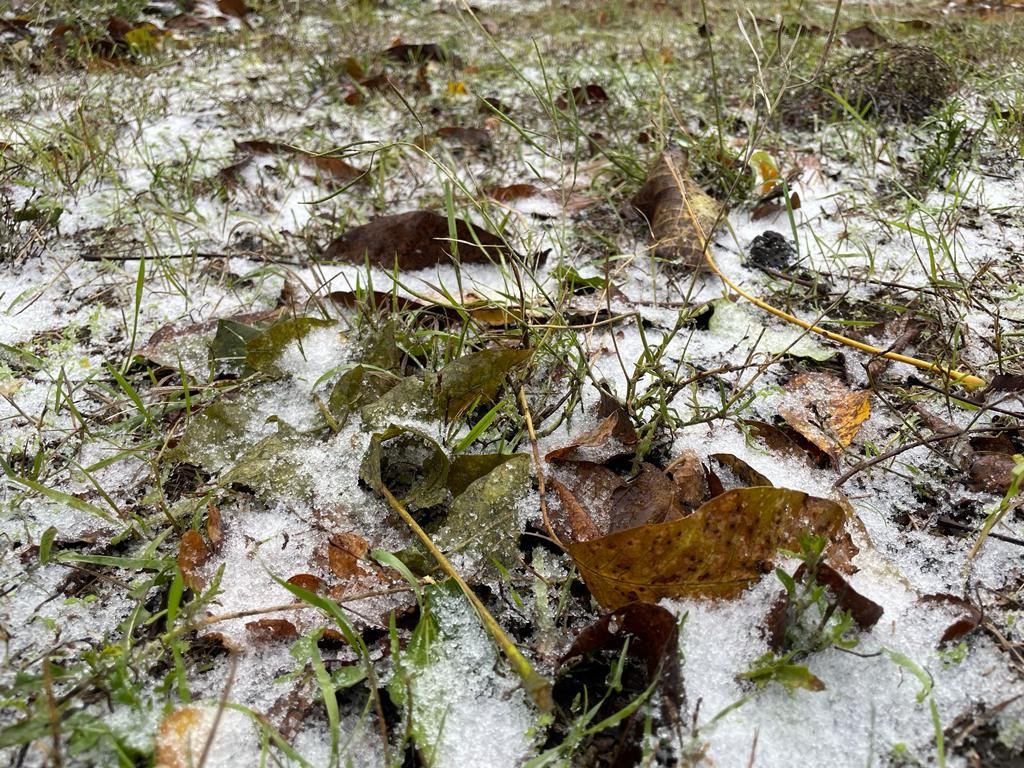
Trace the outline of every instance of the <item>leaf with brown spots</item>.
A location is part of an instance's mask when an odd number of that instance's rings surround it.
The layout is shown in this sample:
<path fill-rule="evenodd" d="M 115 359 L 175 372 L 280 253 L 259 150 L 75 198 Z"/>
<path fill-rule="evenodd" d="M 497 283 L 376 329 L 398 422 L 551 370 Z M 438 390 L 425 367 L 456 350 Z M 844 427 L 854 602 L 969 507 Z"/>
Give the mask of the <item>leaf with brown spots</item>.
<path fill-rule="evenodd" d="M 448 219 L 434 212 L 422 210 L 374 218 L 368 223 L 351 229 L 331 242 L 325 251 L 325 259 L 362 265 L 366 262 L 385 269 L 417 270 L 454 261 L 464 263 L 496 260 L 509 253 L 509 248 L 501 238 L 460 219 L 455 220 L 455 240 L 452 240 Z"/>
<path fill-rule="evenodd" d="M 835 460 L 851 443 L 862 425 L 870 416 L 870 390 L 850 390 L 839 378 L 827 373 L 813 372 L 798 375 L 786 385 L 789 395 L 779 410 L 781 416 L 797 432 Z"/>
<path fill-rule="evenodd" d="M 644 184 L 633 200 L 633 205 L 647 219 L 652 235 L 655 256 L 677 266 L 692 269 L 705 269 L 704 244 L 720 214 L 721 205 L 701 190 L 689 175 L 687 154 L 681 150 L 671 149 L 662 153 L 648 174 Z"/>
<path fill-rule="evenodd" d="M 182 537 L 177 558 L 177 563 L 182 574 L 184 585 L 196 592 L 201 591 L 204 585 L 204 581 L 199 572 L 210 556 L 210 550 L 199 532 L 193 529 L 188 529 Z"/>
<path fill-rule="evenodd" d="M 771 562 L 780 548 L 799 549 L 799 535 L 805 531 L 838 539 L 847 515 L 837 502 L 782 488 L 757 487 L 731 490 L 707 502 L 686 518 L 616 532 L 595 540 L 568 544 L 567 549 L 595 599 L 604 607 L 614 609 L 632 601 L 655 602 L 666 597 L 734 597 L 771 569 Z"/>

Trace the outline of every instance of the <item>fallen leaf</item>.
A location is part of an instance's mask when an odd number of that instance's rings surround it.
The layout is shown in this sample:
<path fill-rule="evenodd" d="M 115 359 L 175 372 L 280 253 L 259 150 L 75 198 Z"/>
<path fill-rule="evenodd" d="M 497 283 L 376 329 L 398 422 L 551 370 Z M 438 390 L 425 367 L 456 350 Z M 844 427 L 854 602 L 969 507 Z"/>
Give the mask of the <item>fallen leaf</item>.
<path fill-rule="evenodd" d="M 563 484 L 554 477 L 548 477 L 547 483 L 558 495 L 567 526 L 563 525 L 560 518 L 552 519 L 552 525 L 559 529 L 560 537 L 579 542 L 585 542 L 600 538 L 603 533 L 587 511 L 577 500 L 571 491 Z"/>
<path fill-rule="evenodd" d="M 448 63 L 458 68 L 462 66 L 461 60 L 443 47 L 435 43 L 405 44 L 401 43 L 392 46 L 384 51 L 384 57 L 396 62 L 420 65 L 431 60 L 443 64 Z"/>
<path fill-rule="evenodd" d="M 721 212 L 720 204 L 701 190 L 690 176 L 687 169 L 688 157 L 682 150 L 672 149 L 662 153 L 649 172 L 642 187 L 633 200 L 633 205 L 648 221 L 652 235 L 655 256 L 671 264 L 690 269 L 706 269 L 704 254 L 705 242 Z"/>
<path fill-rule="evenodd" d="M 315 575 L 304 573 L 294 575 L 287 580 L 288 583 L 302 588 L 317 594 L 323 594 L 324 590 L 324 583 L 320 578 Z"/>
<path fill-rule="evenodd" d="M 838 606 L 849 613 L 853 619 L 861 629 L 867 630 L 873 627 L 880 619 L 884 612 L 883 608 L 851 587 L 845 577 L 826 563 L 818 563 L 814 576 L 816 582 L 828 588 L 834 594 Z M 807 571 L 806 565 L 802 564 L 794 575 L 794 580 L 801 581 L 805 578 Z"/>
<path fill-rule="evenodd" d="M 655 602 L 666 597 L 734 597 L 769 570 L 779 548 L 797 549 L 801 532 L 838 538 L 847 515 L 838 503 L 789 489 L 760 487 L 732 490 L 712 499 L 686 518 L 620 531 L 592 541 L 570 543 L 566 546 L 593 596 L 604 607 L 614 609 L 632 601 Z"/>
<path fill-rule="evenodd" d="M 981 610 L 971 602 L 955 595 L 944 593 L 923 595 L 919 600 L 923 603 L 944 605 L 959 616 L 946 628 L 938 643 L 939 646 L 959 639 L 979 626 L 983 617 Z"/>
<path fill-rule="evenodd" d="M 210 720 L 208 707 L 186 706 L 178 709 L 165 716 L 161 721 L 156 738 L 156 755 L 155 760 L 156 768 L 188 768 L 198 760 L 203 748 Z"/>
<path fill-rule="evenodd" d="M 331 535 L 327 543 L 327 557 L 330 569 L 336 576 L 342 579 L 365 576 L 368 572 L 361 562 L 370 550 L 370 546 L 366 539 L 352 532 L 342 532 Z"/>
<path fill-rule="evenodd" d="M 204 586 L 205 581 L 200 572 L 210 556 L 210 550 L 199 532 L 193 529 L 189 529 L 184 533 L 180 542 L 177 563 L 182 575 L 184 585 L 196 592 L 201 592 Z"/>
<path fill-rule="evenodd" d="M 708 497 L 709 491 L 707 475 L 699 457 L 693 449 L 686 449 L 665 468 L 665 472 L 676 485 L 680 502 L 687 507 L 696 508 Z"/>
<path fill-rule="evenodd" d="M 969 470 L 968 484 L 972 489 L 1001 495 L 1007 492 L 1013 481 L 1013 473 L 1016 463 L 1012 455 L 1002 454 L 984 454 L 976 455 L 972 458 Z"/>
<path fill-rule="evenodd" d="M 434 440 L 422 433 L 408 428 L 393 426 L 383 432 L 374 434 L 361 464 L 360 478 L 368 487 L 381 494 L 385 486 L 411 513 L 447 502 L 449 495 L 446 484 L 450 464 L 446 455 Z"/>
<path fill-rule="evenodd" d="M 607 93 L 601 85 L 594 83 L 581 86 L 575 86 L 556 99 L 555 106 L 561 110 L 567 110 L 571 104 L 577 108 L 587 107 L 607 102 L 609 98 Z"/>
<path fill-rule="evenodd" d="M 455 261 L 462 263 L 495 261 L 510 251 L 504 240 L 479 227 L 475 227 L 460 219 L 455 219 L 455 242 L 451 240 L 448 218 L 432 212 L 422 210 L 374 218 L 368 223 L 351 229 L 331 242 L 325 252 L 324 259 L 363 265 L 367 263 L 386 269 L 415 270 Z"/>
<path fill-rule="evenodd" d="M 264 618 L 258 620 L 247 622 L 245 627 L 252 640 L 259 642 L 268 642 L 278 640 L 288 640 L 298 636 L 298 632 L 293 623 L 285 619 L 273 618 Z"/>
<path fill-rule="evenodd" d="M 208 505 L 208 513 L 206 527 L 208 537 L 211 543 L 211 549 L 215 551 L 219 548 L 223 538 L 223 533 L 221 515 L 219 510 L 211 501 Z"/>
<path fill-rule="evenodd" d="M 778 412 L 792 428 L 835 460 L 840 456 L 845 448 L 849 446 L 862 425 L 870 416 L 870 390 L 850 390 L 838 377 L 822 372 L 802 373 L 786 384 L 788 394 Z"/>
<path fill-rule="evenodd" d="M 217 6 L 219 11 L 223 14 L 243 19 L 249 14 L 254 12 L 254 9 L 250 7 L 242 0 L 217 0 Z"/>
<path fill-rule="evenodd" d="M 345 183 L 357 181 L 366 175 L 366 171 L 354 167 L 341 157 L 327 153 L 321 154 L 315 153 L 282 143 L 263 140 L 235 141 L 236 150 L 247 153 L 248 157 L 222 170 L 219 175 L 223 181 L 235 182 L 240 172 L 249 165 L 252 158 L 261 155 L 282 155 L 295 157 L 302 164 L 336 180 Z"/>
<path fill-rule="evenodd" d="M 746 487 L 773 486 L 774 484 L 765 476 L 751 467 L 743 460 L 731 454 L 717 453 L 709 457 L 730 470 L 735 477 Z"/>
<path fill-rule="evenodd" d="M 573 439 L 570 443 L 550 451 L 545 457 L 548 461 L 605 463 L 613 459 L 631 455 L 635 450 L 638 439 L 629 417 L 624 412 L 620 411 L 607 416 L 594 428 Z"/>

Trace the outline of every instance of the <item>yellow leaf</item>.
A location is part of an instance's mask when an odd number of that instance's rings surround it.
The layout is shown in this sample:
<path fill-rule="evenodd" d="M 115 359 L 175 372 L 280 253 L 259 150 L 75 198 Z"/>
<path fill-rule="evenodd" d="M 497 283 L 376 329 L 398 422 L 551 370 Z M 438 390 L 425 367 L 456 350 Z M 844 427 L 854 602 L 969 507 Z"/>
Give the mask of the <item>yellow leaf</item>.
<path fill-rule="evenodd" d="M 825 536 L 844 545 L 849 544 L 843 529 L 847 514 L 842 506 L 834 501 L 783 488 L 757 487 L 731 490 L 708 501 L 688 517 L 664 523 L 639 526 L 588 541 L 571 543 L 566 547 L 595 599 L 605 608 L 612 610 L 634 601 L 655 602 L 663 598 L 700 597 L 732 598 L 771 570 L 773 559 L 780 548 L 799 550 L 799 537 L 804 531 Z"/>
<path fill-rule="evenodd" d="M 870 390 L 850 390 L 841 380 L 830 374 L 819 372 L 800 374 L 787 384 L 790 395 L 786 403 L 780 407 L 779 413 L 789 425 L 817 447 L 834 458 L 850 445 L 862 425 L 870 416 Z"/>
<path fill-rule="evenodd" d="M 460 81 L 449 81 L 448 83 L 447 90 L 449 95 L 465 95 L 468 93 L 464 82 Z"/>

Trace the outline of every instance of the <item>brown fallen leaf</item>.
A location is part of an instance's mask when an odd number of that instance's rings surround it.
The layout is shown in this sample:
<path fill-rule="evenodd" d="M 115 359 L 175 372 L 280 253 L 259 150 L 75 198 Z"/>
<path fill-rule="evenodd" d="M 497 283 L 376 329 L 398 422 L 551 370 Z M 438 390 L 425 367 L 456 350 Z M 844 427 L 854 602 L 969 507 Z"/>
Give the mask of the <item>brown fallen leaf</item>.
<path fill-rule="evenodd" d="M 983 615 L 980 609 L 968 600 L 948 593 L 926 594 L 920 598 L 921 603 L 934 604 L 943 604 L 951 608 L 957 617 L 946 629 L 938 642 L 938 646 L 957 640 L 977 628 L 981 623 Z"/>
<path fill-rule="evenodd" d="M 1007 492 L 1013 481 L 1013 473 L 1016 463 L 1012 455 L 1001 453 L 987 453 L 973 456 L 970 463 L 968 484 L 972 489 L 1001 495 Z"/>
<path fill-rule="evenodd" d="M 755 470 L 743 460 L 731 454 L 717 453 L 709 456 L 721 465 L 729 469 L 745 487 L 770 486 L 774 485 L 766 476 Z"/>
<path fill-rule="evenodd" d="M 246 630 L 251 638 L 258 642 L 266 642 L 291 639 L 298 636 L 298 632 L 293 623 L 285 619 L 269 618 L 264 618 L 245 623 Z"/>
<path fill-rule="evenodd" d="M 691 449 L 686 449 L 666 467 L 665 472 L 677 486 L 679 501 L 688 507 L 695 508 L 705 501 L 709 496 L 708 478 L 699 456 Z"/>
<path fill-rule="evenodd" d="M 662 153 L 649 172 L 643 186 L 633 200 L 633 205 L 648 221 L 652 235 L 655 256 L 677 266 L 692 269 L 704 269 L 706 265 L 704 255 L 704 238 L 708 237 L 721 212 L 720 204 L 701 190 L 688 174 L 688 155 L 680 149 L 670 149 Z M 695 219 L 701 231 L 695 225 Z"/>
<path fill-rule="evenodd" d="M 630 638 L 628 655 L 644 661 L 650 679 L 661 670 L 665 663 L 678 663 L 678 625 L 676 617 L 663 607 L 647 603 L 630 603 L 602 617 L 581 632 L 561 660 L 561 665 L 577 657 L 602 651 L 621 652 L 625 639 Z"/>
<path fill-rule="evenodd" d="M 475 227 L 460 219 L 455 220 L 455 243 L 451 241 L 448 218 L 435 213 L 421 210 L 374 218 L 369 223 L 351 229 L 331 242 L 325 252 L 324 259 L 359 264 L 368 263 L 387 269 L 416 270 L 454 261 L 464 263 L 497 260 L 510 249 L 501 238 L 479 227 Z"/>
<path fill-rule="evenodd" d="M 863 424 L 870 416 L 870 390 L 851 390 L 839 379 L 831 374 L 822 372 L 811 372 L 798 375 L 785 385 L 789 395 L 778 411 L 783 419 L 797 432 L 830 456 L 834 462 L 850 444 Z"/>
<path fill-rule="evenodd" d="M 254 9 L 248 6 L 244 0 L 217 0 L 217 9 L 223 14 L 245 20 L 248 14 L 253 13 Z"/>
<path fill-rule="evenodd" d="M 548 477 L 547 483 L 558 495 L 567 524 L 563 524 L 561 518 L 555 518 L 552 523 L 558 530 L 560 538 L 584 542 L 599 538 L 602 534 L 601 530 L 587 511 L 576 499 L 572 492 L 563 484 L 554 477 Z"/>
<path fill-rule="evenodd" d="M 838 606 L 849 613 L 853 619 L 861 629 L 867 630 L 877 624 L 884 612 L 883 608 L 851 587 L 843 575 L 825 563 L 819 563 L 815 573 L 815 581 L 827 587 L 834 594 Z M 793 576 L 796 581 L 802 581 L 807 571 L 806 565 L 802 564 Z"/>
<path fill-rule="evenodd" d="M 634 452 L 638 438 L 630 420 L 624 411 L 616 411 L 606 417 L 593 429 L 577 437 L 568 444 L 551 451 L 544 457 L 549 461 L 576 462 L 586 461 L 601 464 L 614 459 L 630 455 Z"/>
<path fill-rule="evenodd" d="M 575 86 L 556 99 L 555 106 L 560 110 L 567 110 L 572 103 L 577 108 L 587 107 L 608 102 L 609 96 L 601 85 L 593 83 L 582 86 Z"/>
<path fill-rule="evenodd" d="M 287 580 L 287 583 L 295 585 L 314 593 L 322 595 L 325 591 L 323 580 L 314 575 L 306 573 L 301 573 L 294 575 Z"/>
<path fill-rule="evenodd" d="M 363 566 L 362 562 L 371 547 L 365 538 L 351 532 L 343 532 L 332 535 L 327 543 L 327 558 L 331 571 L 340 578 L 347 579 L 369 575 L 369 571 Z"/>
<path fill-rule="evenodd" d="M 353 166 L 342 158 L 334 155 L 313 153 L 300 148 L 277 142 L 262 140 L 235 141 L 236 149 L 247 154 L 246 158 L 222 170 L 219 175 L 224 180 L 234 182 L 238 175 L 251 161 L 252 157 L 260 155 L 282 155 L 296 157 L 301 164 L 314 169 L 323 175 L 344 183 L 354 182 L 365 176 L 366 172 Z"/>
<path fill-rule="evenodd" d="M 207 534 L 211 544 L 211 549 L 214 551 L 218 550 L 223 539 L 223 531 L 221 515 L 219 510 L 211 501 L 208 505 L 208 513 L 206 526 Z"/>
<path fill-rule="evenodd" d="M 193 529 L 188 529 L 183 535 L 179 547 L 177 563 L 182 575 L 183 581 L 186 586 L 196 592 L 202 591 L 205 581 L 199 572 L 209 558 L 210 550 L 199 532 Z"/>
<path fill-rule="evenodd" d="M 187 768 L 197 760 L 202 750 L 203 740 L 208 730 L 210 718 L 208 708 L 196 706 L 186 706 L 178 709 L 165 716 L 161 721 L 156 738 L 156 749 L 155 764 L 156 768 Z"/>
<path fill-rule="evenodd" d="M 790 489 L 759 487 L 731 490 L 707 502 L 688 517 L 669 522 L 643 526 L 614 533 L 592 541 L 568 543 L 566 547 L 595 599 L 604 607 L 614 609 L 633 601 L 656 602 L 664 597 L 734 597 L 768 571 L 779 548 L 798 549 L 800 533 L 807 532 L 839 539 L 847 514 L 838 503 Z"/>

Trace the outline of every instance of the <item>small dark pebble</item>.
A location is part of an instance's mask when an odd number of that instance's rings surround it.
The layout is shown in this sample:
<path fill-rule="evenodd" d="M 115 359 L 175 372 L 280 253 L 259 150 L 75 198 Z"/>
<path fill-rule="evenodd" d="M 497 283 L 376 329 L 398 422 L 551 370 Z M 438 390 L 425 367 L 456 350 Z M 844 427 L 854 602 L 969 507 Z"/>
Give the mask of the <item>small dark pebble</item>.
<path fill-rule="evenodd" d="M 749 260 L 751 264 L 758 267 L 779 270 L 783 270 L 791 266 L 797 254 L 792 243 L 781 234 L 775 231 L 767 230 L 753 239 L 749 251 Z"/>

